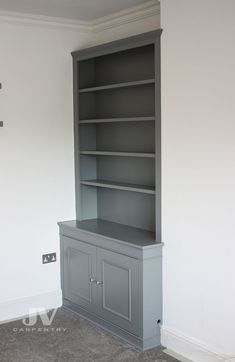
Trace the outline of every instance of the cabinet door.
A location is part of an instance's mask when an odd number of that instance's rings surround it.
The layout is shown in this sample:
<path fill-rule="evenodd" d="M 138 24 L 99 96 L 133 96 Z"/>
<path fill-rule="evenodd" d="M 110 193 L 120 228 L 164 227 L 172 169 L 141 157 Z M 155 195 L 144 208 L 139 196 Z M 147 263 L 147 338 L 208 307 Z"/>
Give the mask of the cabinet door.
<path fill-rule="evenodd" d="M 88 311 L 93 312 L 96 310 L 96 286 L 94 282 L 92 282 L 92 278 L 95 279 L 96 263 L 96 247 L 83 242 L 66 237 L 62 237 L 62 281 L 63 297 L 79 306 L 84 308 Z"/>
<path fill-rule="evenodd" d="M 98 312 L 103 318 L 134 334 L 139 335 L 139 316 L 138 273 L 138 261 L 132 258 L 113 252 L 108 251 L 97 247 L 97 279 L 98 283 L 97 287 L 98 303 Z"/>

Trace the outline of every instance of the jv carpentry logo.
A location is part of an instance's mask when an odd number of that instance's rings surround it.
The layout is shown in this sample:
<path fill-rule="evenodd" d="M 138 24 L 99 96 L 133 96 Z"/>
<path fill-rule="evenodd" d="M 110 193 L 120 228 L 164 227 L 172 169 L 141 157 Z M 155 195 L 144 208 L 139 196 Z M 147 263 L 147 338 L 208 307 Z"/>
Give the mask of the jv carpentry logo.
<path fill-rule="evenodd" d="M 53 322 L 57 312 L 57 308 L 50 311 L 48 311 L 43 308 L 30 308 L 29 312 L 27 317 L 22 320 L 22 322 L 23 326 L 13 328 L 13 332 L 18 333 L 26 332 L 27 333 L 51 333 L 63 333 L 67 331 L 67 328 L 59 326 L 53 326 Z"/>

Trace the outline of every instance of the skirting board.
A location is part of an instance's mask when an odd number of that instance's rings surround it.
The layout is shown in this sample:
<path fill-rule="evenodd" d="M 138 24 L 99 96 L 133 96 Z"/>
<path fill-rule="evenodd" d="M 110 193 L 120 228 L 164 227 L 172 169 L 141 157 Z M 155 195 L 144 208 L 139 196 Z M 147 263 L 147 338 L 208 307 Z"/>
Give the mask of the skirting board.
<path fill-rule="evenodd" d="M 166 348 L 165 352 L 172 356 L 176 357 L 176 353 L 179 360 L 183 362 L 185 361 L 200 362 L 235 362 L 235 356 L 225 355 L 217 351 L 213 350 L 209 347 L 204 345 L 199 342 L 189 338 L 174 330 L 163 326 L 161 329 L 161 344 Z"/>
<path fill-rule="evenodd" d="M 20 319 L 29 316 L 30 310 L 37 308 L 38 309 L 48 310 L 60 307 L 62 304 L 62 294 L 61 290 L 57 290 L 49 292 L 43 294 L 31 296 L 23 298 L 12 300 L 6 302 L 0 303 L 0 324 L 9 322 L 13 320 Z"/>
<path fill-rule="evenodd" d="M 79 316 L 87 320 L 98 327 L 103 329 L 114 335 L 119 337 L 136 348 L 142 351 L 145 351 L 152 348 L 159 346 L 160 335 L 147 339 L 143 340 L 142 338 L 132 334 L 105 320 L 96 315 L 91 314 L 82 308 L 63 298 L 63 309 L 68 310 L 75 313 Z"/>
<path fill-rule="evenodd" d="M 165 350 L 164 348 L 164 353 L 167 354 L 172 357 L 176 359 L 181 362 L 192 362 L 194 361 L 187 359 L 189 358 L 186 358 L 171 350 L 166 348 Z"/>

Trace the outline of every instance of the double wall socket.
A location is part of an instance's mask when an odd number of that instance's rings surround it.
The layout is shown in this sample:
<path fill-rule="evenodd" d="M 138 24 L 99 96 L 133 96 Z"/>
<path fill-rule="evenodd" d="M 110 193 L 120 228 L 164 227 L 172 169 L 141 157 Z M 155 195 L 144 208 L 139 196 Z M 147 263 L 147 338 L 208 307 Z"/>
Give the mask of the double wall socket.
<path fill-rule="evenodd" d="M 56 253 L 52 253 L 48 254 L 43 254 L 42 257 L 42 263 L 45 264 L 53 262 L 56 262 Z"/>

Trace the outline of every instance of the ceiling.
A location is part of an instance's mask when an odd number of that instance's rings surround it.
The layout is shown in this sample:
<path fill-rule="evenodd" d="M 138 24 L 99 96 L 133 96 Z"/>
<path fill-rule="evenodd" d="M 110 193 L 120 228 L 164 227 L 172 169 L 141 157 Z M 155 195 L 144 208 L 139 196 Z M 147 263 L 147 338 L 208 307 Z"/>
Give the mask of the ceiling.
<path fill-rule="evenodd" d="M 116 12 L 122 11 L 132 7 L 145 4 L 149 2 L 149 0 L 0 0 L 0 11 L 13 12 L 36 15 L 55 17 L 85 21 L 93 21 L 104 16 L 110 15 Z"/>

